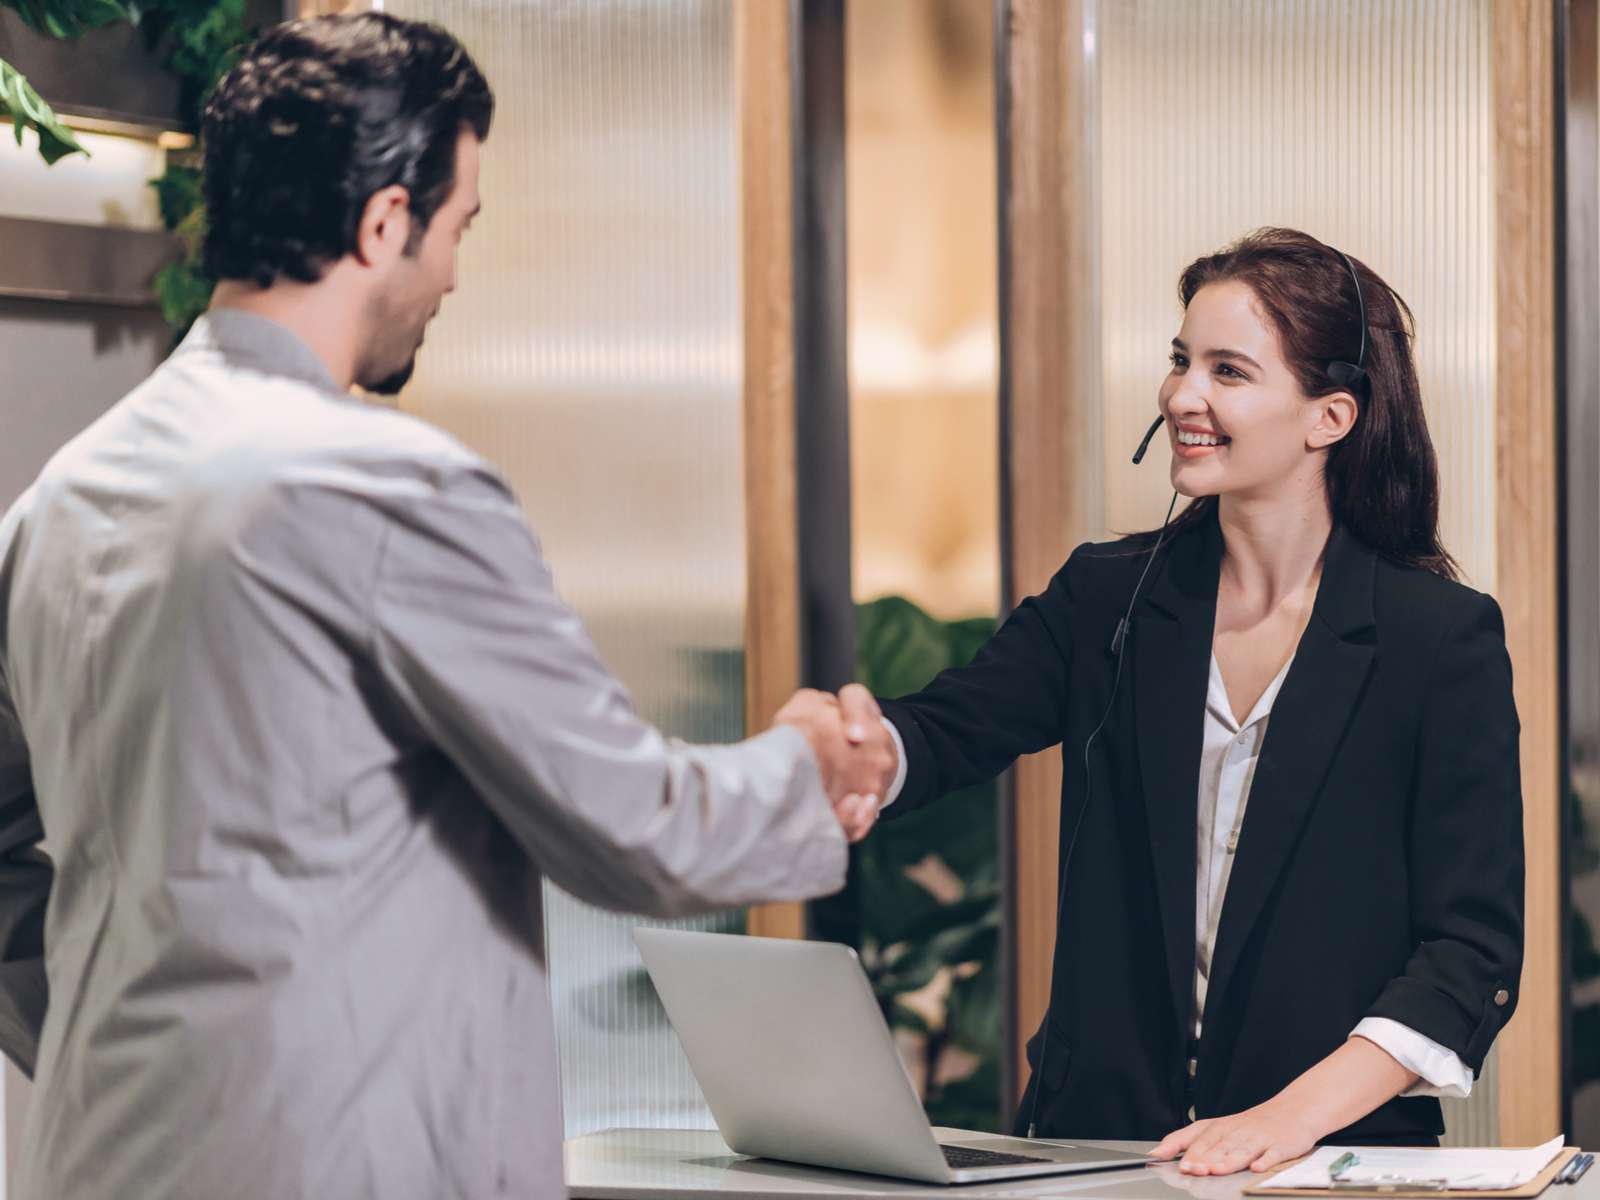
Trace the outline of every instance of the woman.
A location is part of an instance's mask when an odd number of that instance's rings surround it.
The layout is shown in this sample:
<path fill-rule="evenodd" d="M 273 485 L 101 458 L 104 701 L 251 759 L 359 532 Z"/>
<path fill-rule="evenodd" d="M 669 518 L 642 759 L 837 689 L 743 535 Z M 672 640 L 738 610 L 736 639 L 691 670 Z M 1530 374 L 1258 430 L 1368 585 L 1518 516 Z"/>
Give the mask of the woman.
<path fill-rule="evenodd" d="M 1438 537 L 1438 474 L 1411 355 L 1409 309 L 1376 274 L 1306 234 L 1268 228 L 1189 266 L 1179 284 L 1185 314 L 1158 404 L 1173 449 L 1172 486 L 1193 502 L 1161 533 L 1079 548 L 1042 593 L 1023 602 L 968 667 L 943 673 L 924 692 L 882 705 L 902 748 L 903 780 L 887 794 L 889 818 L 1001 771 L 1018 756 L 1061 743 L 1063 888 L 1049 1016 L 1028 1047 L 1032 1072 L 1017 1124 L 1042 1136 L 1164 1138 L 1154 1153 L 1200 1175 L 1267 1169 L 1324 1141 L 1432 1143 L 1443 1129 L 1438 1094 L 1464 1095 L 1515 1004 L 1522 957 L 1523 869 L 1517 721 L 1500 612 L 1493 600 L 1462 585 Z"/>

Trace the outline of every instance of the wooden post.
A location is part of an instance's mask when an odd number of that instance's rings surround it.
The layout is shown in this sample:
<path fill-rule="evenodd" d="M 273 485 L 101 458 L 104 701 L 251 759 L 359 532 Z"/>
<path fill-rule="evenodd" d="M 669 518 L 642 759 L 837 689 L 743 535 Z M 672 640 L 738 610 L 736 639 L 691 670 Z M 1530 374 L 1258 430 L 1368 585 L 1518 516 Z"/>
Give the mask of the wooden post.
<path fill-rule="evenodd" d="M 788 0 L 742 0 L 734 8 L 740 149 L 742 275 L 743 292 L 745 497 L 747 540 L 746 659 L 746 725 L 751 732 L 764 728 L 800 682 L 800 601 L 797 530 L 792 112 L 792 28 Z M 804 906 L 796 902 L 751 907 L 746 931 L 761 936 L 804 937 Z"/>
<path fill-rule="evenodd" d="M 1101 414 L 1099 410 L 1097 300 L 1091 146 L 1081 0 L 998 0 L 996 117 L 999 124 L 1001 327 L 1000 439 L 1003 609 L 1042 589 L 1077 543 L 1101 536 L 1104 517 Z M 1021 760 L 1011 774 L 1012 804 L 1003 807 L 1007 870 L 1009 980 L 1013 981 L 1008 1015 L 1012 1056 L 1006 1103 L 1013 1103 L 1026 1070 L 1022 1046 L 1042 1020 L 1048 1001 L 1055 932 L 1061 775 L 1060 751 L 1055 750 Z"/>
<path fill-rule="evenodd" d="M 1559 520 L 1557 491 L 1555 157 L 1555 15 L 1548 0 L 1498 0 L 1494 6 L 1494 131 L 1497 364 L 1496 571 L 1498 599 L 1504 612 L 1520 717 L 1527 870 L 1526 949 L 1517 1013 L 1499 1040 L 1499 1138 L 1506 1145 L 1535 1145 L 1561 1132 L 1561 904 L 1558 592 Z"/>

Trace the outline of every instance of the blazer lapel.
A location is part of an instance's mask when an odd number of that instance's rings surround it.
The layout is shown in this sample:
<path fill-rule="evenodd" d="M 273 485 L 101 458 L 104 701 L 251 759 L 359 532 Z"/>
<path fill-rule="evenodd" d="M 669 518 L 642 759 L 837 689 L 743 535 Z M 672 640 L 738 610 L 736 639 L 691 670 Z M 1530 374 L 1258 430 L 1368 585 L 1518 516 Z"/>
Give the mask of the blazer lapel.
<path fill-rule="evenodd" d="M 1292 853 L 1358 703 L 1373 660 L 1375 623 L 1373 601 L 1376 554 L 1336 525 L 1325 557 L 1323 575 L 1311 618 L 1273 708 L 1250 792 L 1235 861 L 1224 900 L 1207 992 L 1207 1009 L 1224 999 L 1240 957 Z"/>
<path fill-rule="evenodd" d="M 1173 543 L 1149 590 L 1148 611 L 1137 613 L 1129 636 L 1135 661 L 1134 681 L 1138 756 L 1150 834 L 1165 953 L 1175 1014 L 1181 1029 L 1187 1026 L 1192 1000 L 1194 970 L 1197 786 L 1203 740 L 1204 717 L 1222 540 L 1214 515 Z"/>

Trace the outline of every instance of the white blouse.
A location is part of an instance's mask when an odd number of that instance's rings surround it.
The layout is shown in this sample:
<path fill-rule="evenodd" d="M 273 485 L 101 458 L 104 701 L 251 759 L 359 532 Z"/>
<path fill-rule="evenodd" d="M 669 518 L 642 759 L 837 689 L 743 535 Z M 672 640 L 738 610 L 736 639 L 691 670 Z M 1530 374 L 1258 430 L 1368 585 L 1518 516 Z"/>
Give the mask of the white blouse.
<path fill-rule="evenodd" d="M 1211 961 L 1223 903 L 1242 828 L 1250 790 L 1274 702 L 1288 674 L 1292 657 L 1268 686 L 1242 725 L 1235 720 L 1215 654 L 1211 658 L 1199 782 L 1196 858 L 1195 979 L 1193 989 L 1192 1032 L 1197 1039 L 1200 1035 Z M 1369 1017 L 1361 1020 L 1351 1034 L 1374 1042 L 1420 1080 L 1401 1095 L 1467 1097 L 1473 1085 L 1472 1073 L 1454 1052 L 1402 1023 L 1386 1018 Z M 885 807 L 903 791 L 907 768 L 903 742 L 892 721 L 882 720 L 894 740 L 898 761 L 896 774 L 882 801 Z"/>

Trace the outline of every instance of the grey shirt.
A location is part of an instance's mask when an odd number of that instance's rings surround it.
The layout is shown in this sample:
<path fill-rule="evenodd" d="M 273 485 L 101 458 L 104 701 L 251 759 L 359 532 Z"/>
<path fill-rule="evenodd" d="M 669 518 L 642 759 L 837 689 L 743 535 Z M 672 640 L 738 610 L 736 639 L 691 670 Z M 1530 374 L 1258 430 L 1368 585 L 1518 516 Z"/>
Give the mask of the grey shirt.
<path fill-rule="evenodd" d="M 827 893 L 843 884 L 846 849 L 803 736 L 783 727 L 732 747 L 672 743 L 640 718 L 553 587 L 550 573 L 505 481 L 483 460 L 431 425 L 342 395 L 309 347 L 272 321 L 225 309 L 204 318 L 166 365 L 54 458 L 0 525 L 0 1047 L 37 1076 L 15 1180 L 22 1200 L 531 1197 L 563 1195 L 557 1067 L 541 937 L 540 876 L 597 905 L 662 916 Z"/>

